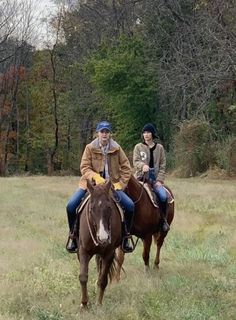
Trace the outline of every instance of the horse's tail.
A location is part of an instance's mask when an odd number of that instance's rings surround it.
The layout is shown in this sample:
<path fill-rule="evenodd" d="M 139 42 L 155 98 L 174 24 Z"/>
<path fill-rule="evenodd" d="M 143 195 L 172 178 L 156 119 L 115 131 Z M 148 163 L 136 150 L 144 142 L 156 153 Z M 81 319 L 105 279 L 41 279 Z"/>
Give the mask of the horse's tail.
<path fill-rule="evenodd" d="M 117 281 L 117 275 L 120 271 L 121 269 L 124 273 L 125 272 L 123 267 L 122 266 L 121 264 L 120 266 L 120 262 L 116 253 L 115 251 L 114 254 L 113 258 L 108 274 L 108 275 L 110 283 L 114 280 L 116 279 Z"/>

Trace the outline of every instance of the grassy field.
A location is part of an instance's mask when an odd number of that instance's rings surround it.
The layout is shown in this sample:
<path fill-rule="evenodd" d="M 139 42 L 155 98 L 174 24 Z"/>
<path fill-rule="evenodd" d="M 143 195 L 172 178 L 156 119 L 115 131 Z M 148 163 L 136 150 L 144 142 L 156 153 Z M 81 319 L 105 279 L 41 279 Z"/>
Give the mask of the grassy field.
<path fill-rule="evenodd" d="M 89 290 L 91 306 L 88 311 L 81 313 L 79 309 L 80 301 L 79 268 L 76 255 L 71 255 L 66 252 L 65 245 L 67 234 L 67 224 L 65 208 L 68 199 L 77 186 L 78 177 L 38 177 L 22 177 L 0 178 L 0 320 L 36 320 L 111 319 L 124 320 L 159 319 L 163 320 L 178 319 L 201 320 L 236 319 L 236 181 L 223 180 L 187 179 L 168 179 L 167 183 L 173 190 L 176 200 L 176 215 L 170 231 L 162 250 L 160 269 L 157 273 L 152 268 L 150 277 L 145 276 L 141 253 L 142 246 L 140 241 L 134 253 L 127 254 L 124 267 L 126 272 L 119 283 L 114 283 L 108 286 L 105 294 L 103 307 L 94 305 L 96 273 L 94 260 L 90 263 Z M 154 247 L 152 247 L 151 264 L 154 257 Z"/>

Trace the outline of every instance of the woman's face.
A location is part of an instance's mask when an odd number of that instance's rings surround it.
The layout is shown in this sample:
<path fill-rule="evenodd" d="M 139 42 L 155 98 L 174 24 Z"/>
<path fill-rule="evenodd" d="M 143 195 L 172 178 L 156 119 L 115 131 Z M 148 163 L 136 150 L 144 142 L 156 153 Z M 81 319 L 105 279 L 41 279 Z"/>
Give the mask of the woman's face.
<path fill-rule="evenodd" d="M 144 131 L 143 133 L 143 137 L 145 142 L 149 142 L 153 140 L 152 133 L 148 131 Z"/>
<path fill-rule="evenodd" d="M 110 138 L 111 133 L 110 132 L 109 130 L 105 129 L 104 129 L 98 132 L 98 138 L 100 142 L 102 145 L 106 145 L 108 142 Z"/>

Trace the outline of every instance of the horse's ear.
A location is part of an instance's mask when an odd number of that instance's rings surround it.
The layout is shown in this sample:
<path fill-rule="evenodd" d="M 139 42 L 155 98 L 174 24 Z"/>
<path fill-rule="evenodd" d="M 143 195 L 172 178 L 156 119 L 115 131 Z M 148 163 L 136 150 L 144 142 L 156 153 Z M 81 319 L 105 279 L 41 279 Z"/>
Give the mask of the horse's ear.
<path fill-rule="evenodd" d="M 94 187 L 90 180 L 88 178 L 87 183 L 87 187 L 90 193 L 92 193 L 94 189 Z"/>
<path fill-rule="evenodd" d="M 111 183 L 111 190 L 114 191 L 115 191 L 114 185 Z"/>
<path fill-rule="evenodd" d="M 110 189 L 111 189 L 112 185 L 111 180 L 108 180 L 108 181 L 105 186 L 105 189 L 108 194 Z"/>

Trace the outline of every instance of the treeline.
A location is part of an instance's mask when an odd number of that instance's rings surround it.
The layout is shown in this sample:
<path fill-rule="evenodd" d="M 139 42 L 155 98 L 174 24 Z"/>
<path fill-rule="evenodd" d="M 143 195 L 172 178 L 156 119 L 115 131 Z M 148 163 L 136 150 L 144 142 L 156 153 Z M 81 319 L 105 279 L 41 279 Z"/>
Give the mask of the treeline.
<path fill-rule="evenodd" d="M 175 169 L 180 176 L 192 176 L 216 166 L 232 174 L 236 172 L 236 22 L 236 1 L 168 0 L 97 0 L 78 1 L 73 7 L 63 5 L 51 22 L 55 40 L 51 46 L 42 50 L 37 50 L 29 44 L 29 34 L 32 34 L 32 12 L 28 1 L 4 0 L 0 5 L 0 175 L 26 172 L 54 174 L 79 173 L 80 157 L 86 144 L 92 139 L 97 121 L 106 119 L 112 122 L 116 139 L 131 157 L 134 144 L 140 140 L 140 130 L 146 122 L 156 123 L 160 140 L 166 148 L 169 169 Z"/>

